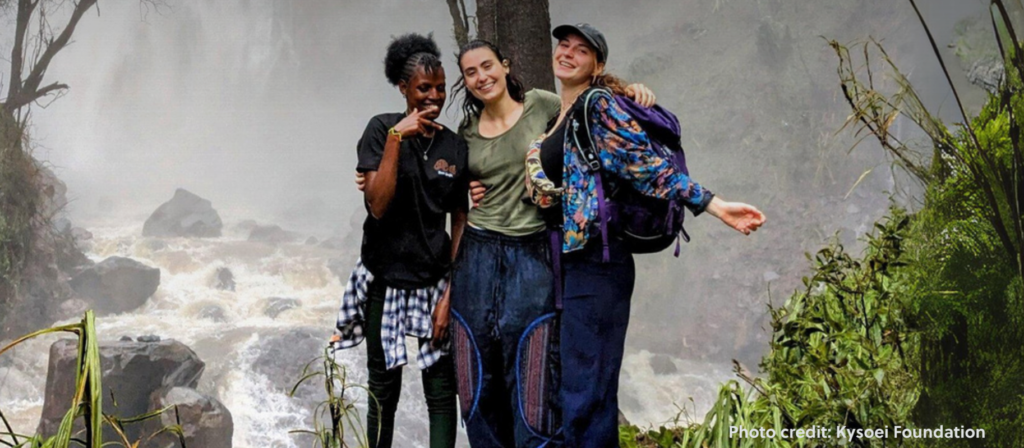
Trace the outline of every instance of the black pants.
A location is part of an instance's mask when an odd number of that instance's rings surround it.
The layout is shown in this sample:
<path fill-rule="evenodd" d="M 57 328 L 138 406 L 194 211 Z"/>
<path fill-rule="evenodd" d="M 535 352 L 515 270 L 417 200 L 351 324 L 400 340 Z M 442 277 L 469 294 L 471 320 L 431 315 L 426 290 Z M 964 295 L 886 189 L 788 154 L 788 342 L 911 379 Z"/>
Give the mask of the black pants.
<path fill-rule="evenodd" d="M 371 283 L 369 287 L 365 329 L 367 349 L 367 365 L 369 373 L 368 388 L 376 399 L 370 398 L 367 419 L 367 428 L 369 448 L 391 448 L 394 429 L 394 419 L 400 397 L 402 378 L 402 368 L 387 370 L 381 335 L 381 325 L 387 284 L 379 280 Z M 429 416 L 430 448 L 451 448 L 455 446 L 457 420 L 455 379 L 451 356 L 444 356 L 428 369 L 422 371 L 423 388 Z"/>

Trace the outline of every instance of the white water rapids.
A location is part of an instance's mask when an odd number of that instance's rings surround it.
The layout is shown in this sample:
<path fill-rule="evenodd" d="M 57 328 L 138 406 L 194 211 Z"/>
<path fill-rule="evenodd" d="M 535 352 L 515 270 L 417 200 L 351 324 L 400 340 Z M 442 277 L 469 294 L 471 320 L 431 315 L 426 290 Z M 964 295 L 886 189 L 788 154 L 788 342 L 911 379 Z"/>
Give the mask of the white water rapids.
<path fill-rule="evenodd" d="M 290 447 L 309 446 L 288 431 L 307 428 L 315 402 L 286 396 L 296 378 L 270 378 L 256 371 L 260 356 L 282 356 L 301 364 L 318 356 L 315 343 L 295 345 L 310 348 L 306 353 L 282 352 L 267 353 L 266 342 L 298 329 L 321 335 L 325 343 L 331 332 L 344 284 L 326 266 L 331 258 L 353 257 L 358 245 L 358 229 L 344 240 L 350 247 L 340 251 L 302 244 L 308 235 L 301 236 L 298 243 L 274 245 L 246 241 L 247 233 L 236 227 L 238 220 L 222 213 L 226 223 L 223 237 L 207 239 L 163 238 L 142 238 L 143 216 L 81 224 L 94 234 L 87 254 L 96 262 L 113 255 L 129 257 L 162 270 L 160 287 L 144 306 L 132 312 L 97 318 L 100 341 L 114 341 L 123 336 L 153 335 L 180 340 L 194 350 L 207 365 L 198 389 L 219 399 L 231 411 L 234 423 L 233 443 L 236 448 Z M 651 352 L 628 352 L 624 365 L 620 395 L 624 414 L 634 423 L 659 425 L 671 421 L 685 408 L 689 415 L 701 417 L 710 406 L 721 381 L 731 376 L 727 366 L 673 359 L 679 373 L 656 375 L 651 368 Z M 20 433 L 34 432 L 43 404 L 48 348 L 57 337 L 44 337 L 17 348 L 0 366 L 0 405 Z M 418 370 L 406 366 L 403 381 L 403 392 L 396 423 L 396 447 L 425 447 L 427 441 L 426 412 Z M 347 367 L 351 382 L 366 384 L 364 346 L 341 352 L 337 360 Z M 268 297 L 297 298 L 301 306 L 280 313 L 276 318 L 267 317 L 265 310 Z M 236 291 L 222 291 L 211 287 L 214 274 L 218 267 L 229 267 L 236 281 Z M 223 310 L 223 323 L 202 315 L 213 306 Z M 459 446 L 468 446 L 461 428 Z M 318 384 L 313 390 L 323 396 Z M 360 415 L 366 411 L 360 400 Z"/>

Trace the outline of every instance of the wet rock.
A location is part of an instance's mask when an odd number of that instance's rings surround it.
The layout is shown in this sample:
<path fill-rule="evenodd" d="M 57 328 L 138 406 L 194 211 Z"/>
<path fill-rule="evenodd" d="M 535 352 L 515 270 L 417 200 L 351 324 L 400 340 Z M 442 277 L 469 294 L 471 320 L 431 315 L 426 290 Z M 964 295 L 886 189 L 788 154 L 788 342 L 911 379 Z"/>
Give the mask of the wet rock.
<path fill-rule="evenodd" d="M 167 244 L 163 240 L 155 239 L 146 239 L 142 244 L 145 248 L 151 250 L 149 251 L 155 252 L 160 251 L 167 248 Z"/>
<path fill-rule="evenodd" d="M 251 242 L 259 242 L 271 244 L 276 244 L 292 242 L 296 240 L 296 235 L 283 229 L 279 226 L 275 225 L 263 226 L 258 225 L 251 230 L 248 239 Z"/>
<path fill-rule="evenodd" d="M 618 425 L 621 426 L 631 426 L 630 422 L 625 416 L 620 409 L 619 411 L 618 409 Z"/>
<path fill-rule="evenodd" d="M 93 239 L 93 234 L 89 231 L 83 228 L 79 227 L 72 227 L 70 230 L 72 236 L 76 242 L 88 241 Z"/>
<path fill-rule="evenodd" d="M 659 375 L 665 375 L 678 373 L 678 369 L 669 356 L 659 354 L 652 357 L 650 361 L 650 364 L 654 374 Z"/>
<path fill-rule="evenodd" d="M 262 341 L 262 351 L 253 365 L 253 369 L 256 373 L 263 374 L 278 391 L 288 392 L 301 377 L 303 367 L 312 360 L 322 355 L 330 333 L 322 329 L 306 328 L 301 328 L 288 331 L 283 334 L 271 336 Z M 313 403 L 319 401 L 319 396 L 323 394 L 323 385 L 314 381 L 307 381 L 297 389 L 296 396 L 300 399 Z"/>
<path fill-rule="evenodd" d="M 968 70 L 967 77 L 971 83 L 984 89 L 994 95 L 998 94 L 998 88 L 1005 78 L 1005 67 L 1003 61 L 993 57 L 976 60 Z"/>
<path fill-rule="evenodd" d="M 311 236 L 306 239 L 305 244 L 306 245 L 317 245 L 319 241 L 315 236 Z"/>
<path fill-rule="evenodd" d="M 220 237 L 223 224 L 219 215 L 212 206 L 211 202 L 183 189 L 179 188 L 175 192 L 173 198 L 156 209 L 144 224 L 143 235 L 157 237 Z"/>
<path fill-rule="evenodd" d="M 136 338 L 137 341 L 141 343 L 155 343 L 161 341 L 161 337 L 157 335 L 143 335 Z"/>
<path fill-rule="evenodd" d="M 338 250 L 345 248 L 345 242 L 342 238 L 334 237 L 329 237 L 319 243 L 318 247 L 327 249 Z"/>
<path fill-rule="evenodd" d="M 241 231 L 245 232 L 249 232 L 254 228 L 258 226 L 258 223 L 254 220 L 248 219 L 240 222 L 235 225 L 234 228 Z"/>
<path fill-rule="evenodd" d="M 160 270 L 145 265 L 129 258 L 111 257 L 95 265 L 84 268 L 70 280 L 69 284 L 76 294 L 90 304 L 99 315 L 130 311 L 142 306 L 157 289 L 160 282 Z"/>
<path fill-rule="evenodd" d="M 297 299 L 291 298 L 272 297 L 268 299 L 268 304 L 264 310 L 264 314 L 272 318 L 276 318 L 282 313 L 288 310 L 300 307 L 301 305 Z"/>
<path fill-rule="evenodd" d="M 70 319 L 76 317 L 81 317 L 89 308 L 89 304 L 85 301 L 79 298 L 71 298 L 60 304 L 59 312 L 62 320 L 65 319 Z"/>
<path fill-rule="evenodd" d="M 220 307 L 216 305 L 208 305 L 201 309 L 198 315 L 199 318 L 211 320 L 217 322 L 222 322 L 226 321 L 225 311 Z"/>
<path fill-rule="evenodd" d="M 151 395 L 152 409 L 162 409 L 176 404 L 177 416 L 173 408 L 147 424 L 149 433 L 156 433 L 162 428 L 178 424 L 179 419 L 187 447 L 219 447 L 228 448 L 232 447 L 233 422 L 232 415 L 224 405 L 215 398 L 202 394 L 191 388 L 183 387 L 174 387 L 157 390 Z M 177 448 L 181 446 L 177 434 L 165 433 L 153 439 L 153 445 L 165 448 Z"/>
<path fill-rule="evenodd" d="M 220 267 L 215 271 L 212 287 L 219 290 L 234 291 L 236 286 L 233 274 L 227 267 Z"/>
<path fill-rule="evenodd" d="M 105 412 L 123 418 L 141 415 L 151 410 L 150 397 L 154 391 L 163 388 L 186 387 L 195 388 L 205 368 L 204 364 L 190 348 L 175 340 L 165 340 L 155 343 L 146 343 L 123 341 L 100 344 L 100 361 L 102 373 L 103 398 L 107 403 L 112 393 L 118 407 L 105 406 Z M 38 432 L 45 437 L 55 434 L 74 393 L 75 383 L 76 361 L 78 353 L 77 340 L 63 339 L 51 345 L 43 408 Z M 142 436 L 142 429 L 135 425 L 130 425 L 126 428 L 130 440 L 136 440 Z M 105 431 L 105 441 L 113 441 L 117 438 L 112 431 Z"/>
<path fill-rule="evenodd" d="M 352 262 L 337 258 L 332 258 L 327 261 L 327 267 L 330 272 L 338 277 L 340 281 L 344 284 L 347 282 L 352 270 L 354 266 Z"/>

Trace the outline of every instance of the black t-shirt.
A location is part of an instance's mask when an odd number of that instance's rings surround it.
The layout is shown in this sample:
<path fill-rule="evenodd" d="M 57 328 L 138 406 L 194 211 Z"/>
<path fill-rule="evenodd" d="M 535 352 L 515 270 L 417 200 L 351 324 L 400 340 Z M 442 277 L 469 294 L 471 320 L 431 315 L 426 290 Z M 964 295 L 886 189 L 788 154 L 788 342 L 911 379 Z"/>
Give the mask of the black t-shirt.
<path fill-rule="evenodd" d="M 544 172 L 556 187 L 561 187 L 563 180 L 564 152 L 564 144 L 566 136 L 567 124 L 572 117 L 565 117 L 557 128 L 549 132 L 547 138 L 541 142 L 540 151 L 541 166 Z M 560 202 L 541 210 L 541 216 L 550 227 L 561 227 L 563 223 L 562 207 Z M 555 125 L 552 121 L 549 127 Z M 553 120 L 558 120 L 556 116 Z"/>
<path fill-rule="evenodd" d="M 374 276 L 397 288 L 417 288 L 435 284 L 450 269 L 451 253 L 451 242 L 446 230 L 447 214 L 468 205 L 468 149 L 464 140 L 447 128 L 436 131 L 433 138 L 413 137 L 402 141 L 399 155 L 397 181 L 394 196 L 383 216 L 378 220 L 369 213 L 364 223 L 361 256 L 364 264 Z M 357 170 L 361 172 L 376 171 L 383 157 L 388 131 L 406 116 L 402 112 L 373 116 L 357 146 L 358 158 Z"/>

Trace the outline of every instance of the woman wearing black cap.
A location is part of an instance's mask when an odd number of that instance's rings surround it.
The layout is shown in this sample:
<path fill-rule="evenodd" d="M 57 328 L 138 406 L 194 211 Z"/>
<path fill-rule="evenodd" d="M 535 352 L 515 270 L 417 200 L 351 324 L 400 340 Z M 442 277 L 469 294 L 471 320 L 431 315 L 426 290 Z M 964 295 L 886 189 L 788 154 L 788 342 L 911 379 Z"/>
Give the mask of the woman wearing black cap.
<path fill-rule="evenodd" d="M 637 122 L 618 105 L 614 97 L 608 94 L 584 95 L 594 86 L 618 95 L 622 93 L 622 81 L 603 72 L 608 50 L 604 35 L 588 24 L 558 26 L 553 33 L 558 42 L 553 55 L 553 70 L 561 85 L 561 111 L 550 131 L 532 144 L 531 151 L 535 163 L 528 163 L 530 195 L 538 205 L 556 211 L 560 231 L 563 305 L 560 329 L 561 363 L 561 403 L 566 447 L 618 447 L 617 417 L 618 413 L 617 392 L 635 273 L 632 255 L 619 239 L 611 236 L 604 242 L 599 227 L 599 200 L 603 200 L 600 179 L 630 188 L 646 196 L 682 201 L 696 216 L 706 211 L 742 233 L 749 234 L 765 222 L 765 216 L 751 205 L 723 201 L 671 165 L 653 150 L 649 139 Z M 600 159 L 600 170 L 596 173 L 590 170 L 570 132 L 566 132 L 571 112 L 582 106 L 582 98 L 588 98 L 587 110 L 590 135 Z"/>

